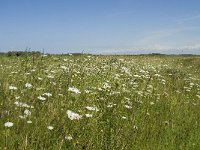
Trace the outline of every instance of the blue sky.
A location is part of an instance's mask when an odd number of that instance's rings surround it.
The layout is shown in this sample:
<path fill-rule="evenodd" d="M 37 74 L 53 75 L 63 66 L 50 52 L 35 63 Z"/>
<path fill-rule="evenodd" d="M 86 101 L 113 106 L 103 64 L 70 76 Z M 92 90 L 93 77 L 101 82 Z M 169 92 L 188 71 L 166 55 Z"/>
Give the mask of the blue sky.
<path fill-rule="evenodd" d="M 45 49 L 45 52 L 52 53 L 58 53 L 81 52 L 84 50 L 85 53 L 114 53 L 149 53 L 153 52 L 168 53 L 193 53 L 200 54 L 200 0 L 97 0 L 13 0 L 1 0 L 0 5 L 0 51 L 21 50 L 25 50 L 27 46 L 33 50 L 40 50 Z"/>

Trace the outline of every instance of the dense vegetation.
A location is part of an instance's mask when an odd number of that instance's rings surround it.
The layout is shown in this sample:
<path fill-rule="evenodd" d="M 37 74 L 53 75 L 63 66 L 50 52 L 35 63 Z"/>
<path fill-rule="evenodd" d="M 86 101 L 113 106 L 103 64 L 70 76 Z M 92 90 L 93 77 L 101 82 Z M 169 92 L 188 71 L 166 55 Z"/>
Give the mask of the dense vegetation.
<path fill-rule="evenodd" d="M 18 56 L 16 57 L 23 56 L 28 56 L 41 55 L 41 52 L 39 51 L 10 51 L 8 52 L 0 52 L 0 56 L 10 56 L 8 57 L 14 56 Z"/>
<path fill-rule="evenodd" d="M 55 56 L 49 55 L 34 57 L 29 55 L 26 57 L 15 57 L 0 56 L 0 145 L 1 149 L 90 149 L 129 149 L 127 150 L 138 149 L 200 149 L 200 61 L 200 57 L 166 56 L 159 55 L 145 56 L 107 56 L 69 55 L 63 56 L 59 55 Z"/>

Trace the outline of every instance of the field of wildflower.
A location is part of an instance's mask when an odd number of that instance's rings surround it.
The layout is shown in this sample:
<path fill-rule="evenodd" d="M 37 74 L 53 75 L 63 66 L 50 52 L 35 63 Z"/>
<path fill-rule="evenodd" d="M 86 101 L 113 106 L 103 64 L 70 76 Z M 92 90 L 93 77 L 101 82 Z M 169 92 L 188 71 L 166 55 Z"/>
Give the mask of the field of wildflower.
<path fill-rule="evenodd" d="M 140 150 L 144 149 L 153 150 L 158 149 L 162 150 L 167 149 L 200 149 L 200 57 L 166 56 L 104 56 L 82 55 L 77 56 L 73 55 L 44 55 L 35 57 L 30 56 L 18 57 L 0 57 L 0 149 L 4 149 L 13 150 L 17 149 L 38 150 L 42 149 L 49 150 L 77 149 L 98 150 Z"/>

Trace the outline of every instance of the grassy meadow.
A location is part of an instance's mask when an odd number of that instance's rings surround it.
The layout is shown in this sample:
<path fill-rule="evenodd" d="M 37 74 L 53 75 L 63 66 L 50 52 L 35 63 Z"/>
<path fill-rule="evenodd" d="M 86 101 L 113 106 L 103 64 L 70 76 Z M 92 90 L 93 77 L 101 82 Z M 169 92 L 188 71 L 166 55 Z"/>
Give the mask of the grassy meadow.
<path fill-rule="evenodd" d="M 65 149 L 86 150 L 158 150 L 183 150 L 196 150 L 200 149 L 200 57 L 196 56 L 185 57 L 181 56 L 118 56 L 65 55 L 47 55 L 34 57 L 30 56 L 18 57 L 14 57 L 0 56 L 0 149 L 15 150 L 15 149 L 34 150 L 61 150 Z"/>

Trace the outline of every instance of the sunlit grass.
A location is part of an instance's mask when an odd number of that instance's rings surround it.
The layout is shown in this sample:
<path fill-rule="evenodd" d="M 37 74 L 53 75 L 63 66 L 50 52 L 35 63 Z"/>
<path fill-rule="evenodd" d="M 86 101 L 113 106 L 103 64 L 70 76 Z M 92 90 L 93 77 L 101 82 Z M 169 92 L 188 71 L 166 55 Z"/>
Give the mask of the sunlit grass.
<path fill-rule="evenodd" d="M 40 56 L 33 59 L 32 57 L 0 57 L 0 145 L 1 149 L 118 149 L 200 149 L 200 135 L 200 76 L 199 57 L 189 57 L 143 56 L 89 56 L 85 55 L 77 56 L 48 56 L 44 57 Z"/>

